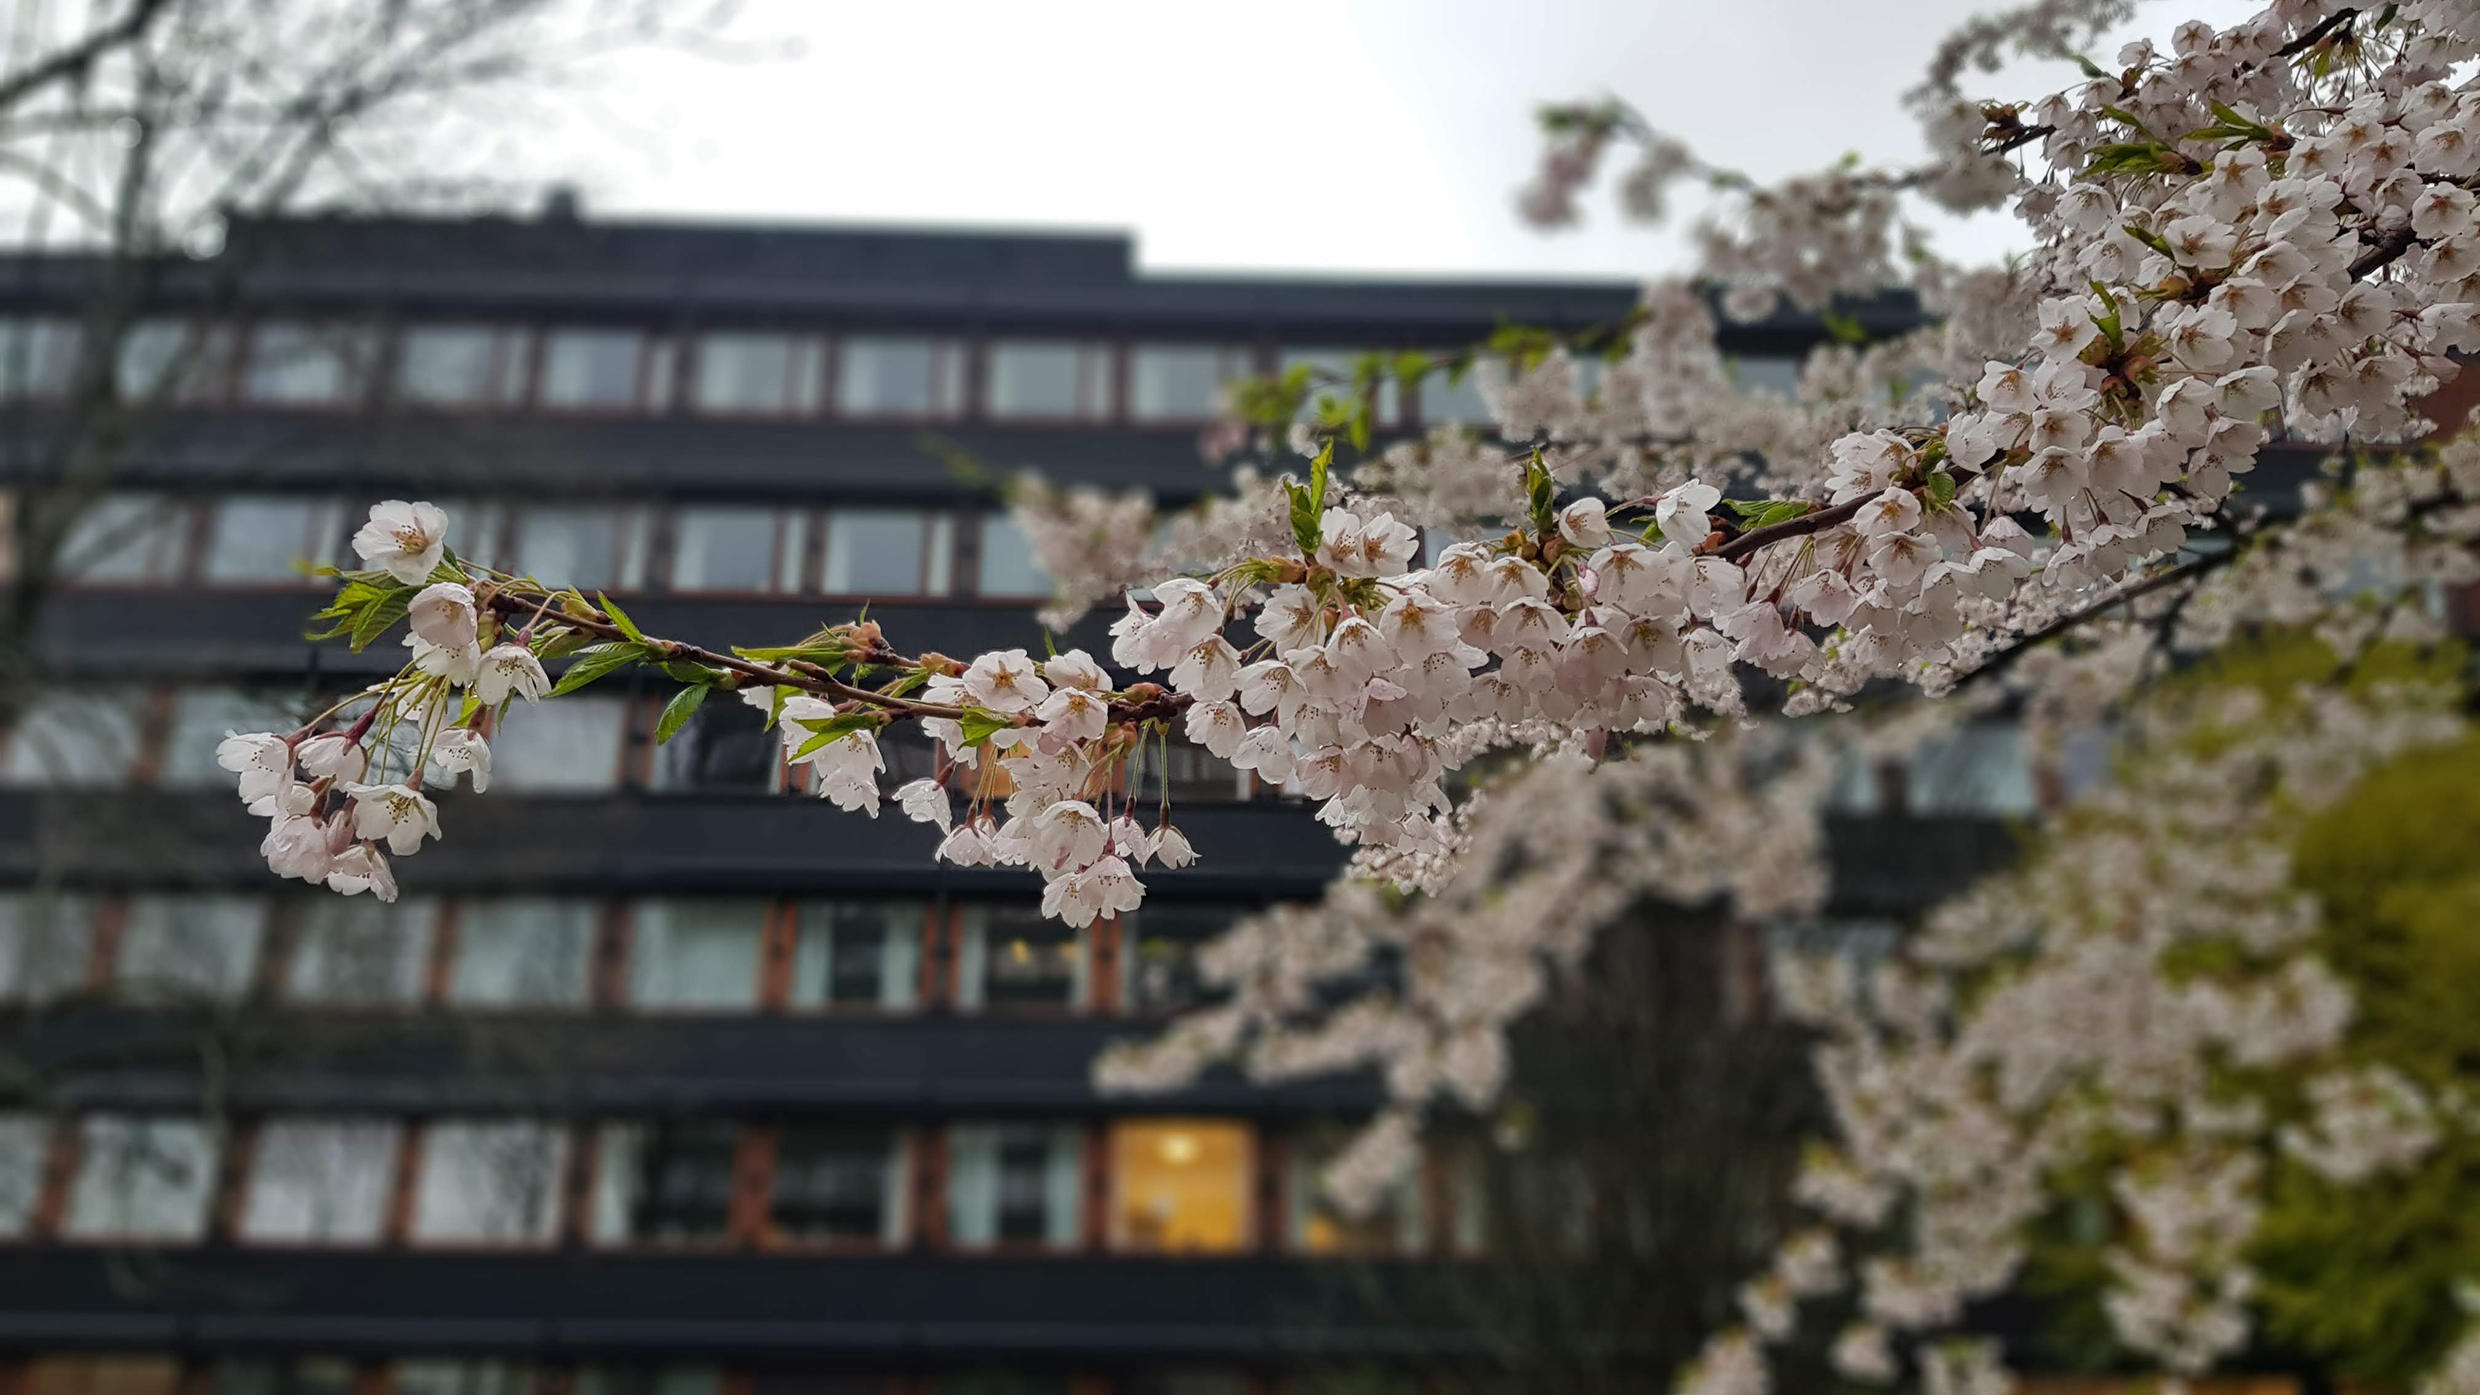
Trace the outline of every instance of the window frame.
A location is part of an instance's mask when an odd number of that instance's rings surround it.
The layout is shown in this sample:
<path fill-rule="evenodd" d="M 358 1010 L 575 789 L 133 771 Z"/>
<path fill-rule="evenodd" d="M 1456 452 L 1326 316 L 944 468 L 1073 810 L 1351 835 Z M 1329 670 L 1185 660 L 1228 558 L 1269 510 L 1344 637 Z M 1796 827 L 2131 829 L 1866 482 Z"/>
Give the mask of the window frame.
<path fill-rule="evenodd" d="M 824 533 L 830 512 L 806 506 L 775 508 L 763 502 L 739 503 L 720 501 L 679 501 L 660 511 L 660 588 L 661 594 L 712 599 L 766 599 L 814 594 L 823 565 Z M 684 586 L 680 579 L 685 525 L 695 511 L 756 511 L 769 517 L 771 535 L 764 583 L 759 588 Z"/>
<path fill-rule="evenodd" d="M 680 404 L 687 414 L 714 420 L 814 420 L 829 408 L 837 386 L 832 337 L 814 330 L 743 326 L 711 325 L 680 335 L 684 347 Z M 707 351 L 710 341 L 719 338 L 774 338 L 786 341 L 789 349 L 780 402 L 775 408 L 740 405 L 716 406 L 705 401 Z"/>
<path fill-rule="evenodd" d="M 558 1249 L 572 1228 L 577 1151 L 576 1127 L 565 1119 L 517 1114 L 443 1113 L 399 1118 L 401 1146 L 410 1151 L 411 1159 L 401 1172 L 400 1196 L 391 1196 L 391 1224 L 381 1243 L 386 1248 L 416 1251 L 486 1253 L 534 1252 Z M 497 1238 L 470 1236 L 426 1237 L 421 1234 L 424 1188 L 438 1159 L 433 1141 L 439 1128 L 463 1126 L 490 1127 L 531 1124 L 541 1128 L 551 1144 L 553 1178 L 548 1219 L 539 1236 Z"/>
<path fill-rule="evenodd" d="M 1216 386 L 1219 390 L 1237 379 L 1263 374 L 1263 355 L 1259 345 L 1218 340 L 1162 339 L 1143 338 L 1124 341 L 1120 351 L 1122 393 L 1118 421 L 1139 429 L 1198 429 L 1215 420 L 1211 406 L 1197 415 L 1166 414 L 1156 415 L 1141 414 L 1138 404 L 1139 362 L 1148 349 L 1206 352 L 1216 358 Z"/>
<path fill-rule="evenodd" d="M 762 1166 L 752 1169 L 763 1174 L 763 1187 L 751 1184 L 764 1201 L 755 1232 L 758 1249 L 785 1253 L 873 1255 L 898 1253 L 911 1245 L 922 1230 L 922 1217 L 917 1216 L 921 1149 L 917 1129 L 901 1124 L 824 1124 L 776 1125 L 759 1130 Z M 889 1136 L 887 1178 L 881 1204 L 890 1212 L 881 1218 L 879 1237 L 868 1240 L 846 1237 L 789 1234 L 777 1219 L 785 1135 L 806 1132 L 856 1132 L 882 1130 Z"/>
<path fill-rule="evenodd" d="M 535 327 L 533 361 L 526 404 L 533 412 L 549 417 L 614 419 L 667 414 L 678 399 L 677 385 L 682 359 L 676 336 L 654 325 L 636 323 L 614 324 L 585 321 L 546 322 Z M 553 382 L 553 361 L 563 335 L 633 336 L 635 344 L 634 374 L 630 391 L 618 401 L 554 401 L 550 394 Z"/>
<path fill-rule="evenodd" d="M 526 411 L 532 404 L 537 355 L 538 326 L 531 323 L 452 318 L 398 321 L 390 335 L 379 398 L 392 410 L 414 414 L 452 416 L 477 416 Z M 490 389 L 481 399 L 448 401 L 416 396 L 406 391 L 405 371 L 411 342 L 424 331 L 480 331 L 491 336 L 484 376 Z"/>
<path fill-rule="evenodd" d="M 959 574 L 957 510 L 941 504 L 857 503 L 841 509 L 829 507 L 816 510 L 811 533 L 815 545 L 811 559 L 813 580 L 809 592 L 837 604 L 879 601 L 914 602 L 941 602 L 959 599 Z M 835 528 L 838 517 L 873 512 L 914 513 L 920 530 L 920 558 L 911 588 L 903 591 L 833 590 L 829 581 L 834 564 Z M 943 584 L 933 589 L 933 579 L 943 579 Z"/>
<path fill-rule="evenodd" d="M 382 355 L 387 342 L 378 327 L 365 318 L 316 314 L 295 315 L 282 313 L 254 315 L 238 329 L 232 392 L 234 405 L 251 410 L 322 415 L 342 415 L 362 412 L 372 403 L 383 371 Z M 258 378 L 264 341 L 270 328 L 300 334 L 321 353 L 332 355 L 337 375 L 334 393 L 316 398 L 293 398 L 265 393 Z M 332 334 L 333 342 L 320 342 Z"/>
<path fill-rule="evenodd" d="M 1016 426 L 1060 427 L 1116 424 L 1125 420 L 1123 344 L 1100 336 L 1015 334 L 986 336 L 979 345 L 978 391 L 972 406 L 974 415 L 986 422 Z M 1001 356 L 1010 349 L 1066 349 L 1072 355 L 1072 403 L 1064 412 L 1001 407 L 997 400 Z"/>
<path fill-rule="evenodd" d="M 975 403 L 980 391 L 978 346 L 968 336 L 952 333 L 915 333 L 900 326 L 889 329 L 844 330 L 832 336 L 826 358 L 826 391 L 821 403 L 821 415 L 840 421 L 901 426 L 975 419 Z M 930 351 L 930 390 L 926 407 L 920 410 L 890 411 L 854 407 L 846 399 L 846 371 L 856 342 L 926 343 Z"/>

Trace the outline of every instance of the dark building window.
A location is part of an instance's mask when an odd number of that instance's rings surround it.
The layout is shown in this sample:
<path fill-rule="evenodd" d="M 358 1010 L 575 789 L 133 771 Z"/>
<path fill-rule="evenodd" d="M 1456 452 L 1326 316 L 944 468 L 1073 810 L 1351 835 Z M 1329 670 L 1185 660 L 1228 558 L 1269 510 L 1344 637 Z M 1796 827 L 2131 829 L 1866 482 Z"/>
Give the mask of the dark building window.
<path fill-rule="evenodd" d="M 397 1363 L 393 1370 L 393 1395 L 534 1395 L 537 1374 L 529 1364 L 501 1360 L 422 1360 Z"/>
<path fill-rule="evenodd" d="M 656 411 L 667 405 L 668 346 L 634 329 L 561 329 L 546 335 L 539 395 L 543 406 L 562 409 L 608 411 L 623 410 L 640 405 L 640 381 L 648 385 L 643 405 Z"/>
<path fill-rule="evenodd" d="M 276 406 L 347 406 L 363 398 L 370 377 L 374 338 L 365 326 L 265 320 L 252 331 L 248 367 L 242 382 L 244 398 L 253 404 Z"/>
<path fill-rule="evenodd" d="M 567 1133 L 559 1126 L 543 1121 L 491 1119 L 432 1123 L 421 1138 L 421 1168 L 414 1198 L 411 1231 L 417 1242 L 537 1244 L 548 1241 L 557 1231 L 567 1154 Z"/>
<path fill-rule="evenodd" d="M 144 403 L 192 404 L 219 397 L 228 382 L 235 340 L 229 327 L 186 320 L 149 320 L 132 325 L 122 337 L 116 368 L 116 387 L 123 400 Z"/>
<path fill-rule="evenodd" d="M 380 1239 L 401 1126 L 393 1120 L 278 1119 L 263 1124 L 253 1146 L 239 1230 L 244 1239 L 257 1242 L 372 1244 Z"/>
<path fill-rule="evenodd" d="M 56 570 L 61 580 L 92 584 L 160 583 L 175 580 L 186 572 L 192 511 L 187 500 L 163 493 L 113 491 L 103 495 L 76 516 L 57 555 Z"/>
<path fill-rule="evenodd" d="M 648 519 L 636 510 L 618 506 L 562 505 L 525 508 L 517 516 L 513 569 L 554 587 L 573 586 L 589 596 L 599 590 L 634 590 L 645 584 Z"/>
<path fill-rule="evenodd" d="M 1160 741 L 1145 744 L 1126 764 L 1132 801 L 1138 804 L 1161 799 L 1168 784 L 1168 796 L 1174 804 L 1184 801 L 1228 802 L 1248 798 L 1250 777 L 1211 755 L 1207 750 L 1175 735 L 1166 748 Z"/>
<path fill-rule="evenodd" d="M 217 500 L 200 570 L 207 582 L 311 584 L 308 568 L 332 562 L 344 539 L 343 510 L 339 500 L 322 496 L 266 495 L 226 495 Z"/>
<path fill-rule="evenodd" d="M 740 593 L 799 590 L 808 519 L 802 512 L 767 506 L 690 506 L 675 513 L 671 586 L 675 591 Z"/>
<path fill-rule="evenodd" d="M 1082 1221 L 1081 1152 L 1079 1130 L 1069 1125 L 993 1124 L 955 1126 L 949 1133 L 949 1240 L 960 1248 L 980 1248 L 1005 1245 L 1075 1248 L 1080 1241 Z"/>
<path fill-rule="evenodd" d="M 186 893 L 132 897 L 129 902 L 117 954 L 114 981 L 131 998 L 160 1002 L 237 1001 L 246 993 L 254 975 L 268 907 L 258 896 Z"/>
<path fill-rule="evenodd" d="M 492 792 L 566 793 L 610 790 L 617 786 L 627 704 L 622 699 L 588 694 L 532 705 L 508 715 L 508 738 L 493 740 Z"/>
<path fill-rule="evenodd" d="M 757 898 L 651 898 L 634 906 L 629 1002 L 636 1007 L 724 1010 L 753 1008 L 758 995 L 758 971 L 769 904 Z"/>
<path fill-rule="evenodd" d="M 689 1365 L 639 1366 L 587 1366 L 577 1370 L 575 1388 L 577 1395 L 719 1395 L 723 1387 L 722 1370 L 711 1366 Z M 815 1381 L 806 1381 L 798 1388 L 806 1395 L 816 1395 L 823 1390 L 829 1392 L 842 1388 L 831 1381 L 823 1386 Z"/>
<path fill-rule="evenodd" d="M 511 406 L 521 399 L 524 387 L 526 335 L 520 329 L 482 325 L 426 325 L 406 328 L 399 339 L 395 394 L 400 402 L 423 406 L 482 408 Z"/>
<path fill-rule="evenodd" d="M 795 1007 L 866 1006 L 890 1009 L 910 1008 L 916 1003 L 924 909 L 920 903 L 900 900 L 811 901 L 801 905 L 789 1001 Z"/>
<path fill-rule="evenodd" d="M 468 901 L 460 908 L 447 994 L 450 1003 L 463 1007 L 575 1007 L 583 1004 L 596 915 L 596 904 L 586 900 L 512 897 Z"/>
<path fill-rule="evenodd" d="M 286 995 L 297 1003 L 351 1007 L 410 1006 L 422 998 L 431 952 L 438 904 L 428 898 L 409 898 L 391 905 L 366 896 L 348 898 L 331 895 L 308 900 L 294 935 L 286 967 Z"/>
<path fill-rule="evenodd" d="M 144 694 L 122 687 L 90 687 L 82 689 L 53 689 L 35 697 L 5 736 L 5 751 L 0 753 L 0 784 L 19 786 L 86 787 L 117 785 L 128 778 L 136 757 Z"/>
<path fill-rule="evenodd" d="M 750 793 L 766 793 L 779 789 L 783 770 L 778 735 L 765 729 L 766 714 L 731 695 L 721 695 L 706 704 L 655 753 L 652 786 L 656 790 Z"/>
<path fill-rule="evenodd" d="M 77 322 L 66 317 L 40 317 L 0 316 L 0 399 L 55 398 L 68 393 L 75 368 L 79 333 Z"/>
<path fill-rule="evenodd" d="M 1165 903 L 1151 904 L 1121 919 L 1122 948 L 1120 958 L 1123 977 L 1121 999 L 1131 1010 L 1169 1012 L 1196 1006 L 1213 996 L 1197 973 L 1197 955 L 1204 944 L 1230 926 L 1239 913 L 1225 908 L 1193 909 Z"/>
<path fill-rule="evenodd" d="M 846 415 L 903 417 L 954 416 L 962 399 L 961 356 L 952 342 L 924 338 L 893 336 L 851 336 L 840 344 L 836 376 L 838 410 Z"/>
<path fill-rule="evenodd" d="M 817 341 L 778 333 L 710 333 L 698 340 L 693 402 L 700 411 L 721 414 L 808 414 L 817 410 L 821 377 Z"/>
<path fill-rule="evenodd" d="M 805 1241 L 894 1245 L 902 1239 L 901 1151 L 894 1131 L 882 1128 L 799 1127 L 778 1132 L 771 1211 L 773 1229 L 781 1237 Z"/>
<path fill-rule="evenodd" d="M 859 508 L 832 510 L 826 525 L 823 590 L 831 596 L 867 596 L 947 595 L 952 588 L 953 520 L 947 513 L 895 508 Z"/>
<path fill-rule="evenodd" d="M 993 341 L 988 350 L 988 410 L 993 417 L 1024 419 L 1096 419 L 1109 415 L 1111 357 L 1107 345 L 1069 341 Z"/>
<path fill-rule="evenodd" d="M 0 1002 L 43 1002 L 78 989 L 86 980 L 92 943 L 95 906 L 88 896 L 53 891 L 37 890 L 0 893 Z"/>
<path fill-rule="evenodd" d="M 355 1365 L 343 1358 L 314 1357 L 285 1360 L 228 1360 L 217 1363 L 214 1378 L 214 1395 L 351 1395 L 357 1384 Z"/>
<path fill-rule="evenodd" d="M 695 1122 L 610 1125 L 601 1130 L 596 1167 L 593 1226 L 595 1239 L 602 1243 L 715 1239 L 728 1234 L 740 1130 L 728 1123 Z"/>
<path fill-rule="evenodd" d="M 1218 414 L 1222 384 L 1248 372 L 1246 351 L 1223 346 L 1154 344 L 1134 346 L 1129 355 L 1129 415 L 1138 422 L 1203 422 Z"/>
<path fill-rule="evenodd" d="M 44 1168 L 51 1131 L 48 1120 L 33 1114 L 0 1114 L 0 1240 L 23 1236 L 30 1226 L 42 1189 Z"/>
<path fill-rule="evenodd" d="M 980 527 L 977 593 L 989 597 L 1044 599 L 1052 593 L 1052 581 L 1036 559 L 1030 545 L 1013 518 L 1003 513 L 984 514 Z"/>
<path fill-rule="evenodd" d="M 201 1238 L 206 1228 L 221 1140 L 217 1132 L 198 1119 L 96 1115 L 81 1121 L 78 1162 L 65 1229 L 73 1239 L 191 1243 Z"/>
<path fill-rule="evenodd" d="M 966 1009 L 1036 1005 L 1081 1006 L 1088 1000 L 1086 942 L 1082 932 L 1041 916 L 1035 906 L 976 906 L 966 909 L 959 938 L 956 993 L 957 1005 Z"/>

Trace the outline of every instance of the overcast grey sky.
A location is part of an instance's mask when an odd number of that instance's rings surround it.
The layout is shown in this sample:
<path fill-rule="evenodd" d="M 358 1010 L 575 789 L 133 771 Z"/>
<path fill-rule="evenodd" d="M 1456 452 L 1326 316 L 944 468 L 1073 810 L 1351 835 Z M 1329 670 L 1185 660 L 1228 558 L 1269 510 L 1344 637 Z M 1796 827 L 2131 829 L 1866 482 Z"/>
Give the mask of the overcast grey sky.
<path fill-rule="evenodd" d="M 728 61 L 663 52 L 632 55 L 605 66 L 548 129 L 524 133 L 526 172 L 576 178 L 593 212 L 729 219 L 966 223 L 1133 230 L 1146 267 L 1638 276 L 1681 263 L 1678 234 L 1616 227 L 1604 202 L 1586 230 L 1539 235 L 1513 217 L 1511 196 L 1537 149 L 1529 114 L 1539 101 L 1615 92 L 1713 159 L 1765 177 L 1826 164 L 1846 150 L 1901 160 L 1920 148 L 1897 97 L 1918 79 L 1927 46 L 1986 0 L 1366 0 L 1360 3 L 829 3 L 825 0 L 751 0 L 734 33 L 760 56 Z M 2129 32 L 2162 35 L 2187 16 L 2229 24 L 2255 7 L 2240 0 L 2180 0 L 2151 8 Z M 2030 96 L 2074 80 L 2066 65 L 2018 65 L 1984 90 Z M 1946 235 L 1953 249 L 1989 257 L 2011 245 L 1994 217 Z"/>

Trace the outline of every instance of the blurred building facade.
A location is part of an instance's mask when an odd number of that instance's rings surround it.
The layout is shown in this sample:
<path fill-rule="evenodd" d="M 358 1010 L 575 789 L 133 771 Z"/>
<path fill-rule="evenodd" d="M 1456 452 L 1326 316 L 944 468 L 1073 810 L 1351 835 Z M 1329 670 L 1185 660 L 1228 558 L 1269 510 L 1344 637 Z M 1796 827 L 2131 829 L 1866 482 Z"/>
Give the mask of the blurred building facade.
<path fill-rule="evenodd" d="M 663 1390 L 1213 1394 L 1271 1389 L 1304 1362 L 1451 1349 L 1470 1334 L 1408 1325 L 1370 1283 L 1481 1259 L 1490 1233 L 1483 1190 L 1449 1151 L 1374 1220 L 1345 1221 L 1318 1201 L 1315 1169 L 1377 1092 L 1357 1077 L 1267 1089 L 1223 1076 L 1171 1097 L 1104 1097 L 1088 1083 L 1093 1052 L 1199 1000 L 1194 947 L 1250 907 L 1317 894 L 1342 856 L 1302 804 L 1173 749 L 1137 777 L 1141 795 L 1167 786 L 1202 862 L 1156 878 L 1140 913 L 1078 934 L 1039 920 L 1029 877 L 934 864 L 930 829 L 805 800 L 750 711 L 718 702 L 666 746 L 650 740 L 665 685 L 637 675 L 514 716 L 486 797 L 444 796 L 445 841 L 398 865 L 407 894 L 394 908 L 274 883 L 213 750 L 226 730 L 284 729 L 402 659 L 300 638 L 321 594 L 297 561 L 336 561 L 369 503 L 399 495 L 441 501 L 465 556 L 611 592 L 647 630 L 715 644 L 788 640 L 867 606 L 899 644 L 958 653 L 1042 643 L 1031 613 L 1047 585 L 987 483 L 950 459 L 1182 499 L 1212 487 L 1195 447 L 1224 379 L 1378 348 L 1469 346 L 1504 321 L 1574 328 L 1623 316 L 1630 286 L 1141 276 L 1124 237 L 629 225 L 547 219 L 239 222 L 218 257 L 152 273 L 117 367 L 132 409 L 99 465 L 61 449 L 79 319 L 110 270 L 64 257 L 0 262 L 1 467 L 20 510 L 59 490 L 95 493 L 23 643 L 38 683 L 0 754 L 0 1392 Z M 1835 822 L 1839 923 L 1864 946 L 1941 887 L 1907 848 L 2003 845 L 2000 821 L 2033 808 L 2038 784 L 2006 727 L 1987 726 L 1901 772 L 1855 771 Z M 1687 997 L 1719 1016 L 1756 1011 L 1759 941 L 1743 926 L 1715 931 Z M 1820 327 L 1788 318 L 1729 331 L 1744 377 L 1787 389 Z M 1471 386 L 1437 380 L 1378 404 L 1389 431 L 1481 417 Z M 888 785 L 931 773 L 926 749 L 891 742 Z M 1915 322 L 1893 298 L 1854 312 L 1879 333 Z M 1065 641 L 1108 652 L 1090 622 Z"/>

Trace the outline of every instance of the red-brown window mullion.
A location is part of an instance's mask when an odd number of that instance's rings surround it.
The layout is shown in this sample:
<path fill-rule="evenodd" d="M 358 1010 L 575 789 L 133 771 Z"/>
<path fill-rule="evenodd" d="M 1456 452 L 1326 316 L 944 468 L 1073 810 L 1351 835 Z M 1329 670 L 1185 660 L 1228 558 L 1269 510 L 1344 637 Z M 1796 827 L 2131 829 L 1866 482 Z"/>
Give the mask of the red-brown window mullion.
<path fill-rule="evenodd" d="M 593 1242 L 594 1199 L 601 1165 L 600 1130 L 592 1121 L 578 1121 L 570 1126 L 572 1145 L 569 1149 L 564 1191 L 566 1200 L 557 1234 L 557 1243 L 566 1248 L 585 1248 Z"/>
<path fill-rule="evenodd" d="M 918 1146 L 914 1151 L 915 1211 L 912 1241 L 916 1248 L 945 1249 L 948 1245 L 947 1209 L 951 1164 L 948 1131 L 945 1127 L 926 1127 L 916 1131 Z"/>
<path fill-rule="evenodd" d="M 355 1368 L 351 1388 L 352 1395 L 391 1395 L 393 1384 L 392 1364 L 383 1359 L 375 1359 L 358 1363 Z"/>
<path fill-rule="evenodd" d="M 403 1120 L 398 1137 L 395 1155 L 391 1161 L 392 1183 L 382 1235 L 383 1246 L 399 1248 L 406 1246 L 412 1238 L 415 1201 L 418 1193 L 423 1162 L 423 1137 L 428 1121 L 418 1117 Z"/>
<path fill-rule="evenodd" d="M 1095 1121 L 1082 1129 L 1080 1138 L 1085 1208 L 1083 1246 L 1088 1252 L 1099 1252 L 1108 1246 L 1113 1177 L 1107 1124 Z"/>
<path fill-rule="evenodd" d="M 778 1154 L 777 1132 L 772 1127 L 744 1127 L 739 1136 L 734 1165 L 735 1181 L 727 1223 L 728 1242 L 733 1248 L 748 1249 L 766 1248 L 775 1242 L 771 1224 L 771 1205 Z"/>
<path fill-rule="evenodd" d="M 1455 1228 L 1454 1201 L 1448 1182 L 1445 1159 L 1435 1147 L 1423 1149 L 1419 1172 L 1424 1228 L 1422 1251 L 1432 1256 L 1445 1257 L 1452 1251 L 1451 1237 Z"/>
<path fill-rule="evenodd" d="M 75 1179 L 82 1156 L 81 1118 L 64 1114 L 53 1117 L 36 1204 L 28 1218 L 27 1232 L 30 1237 L 41 1239 L 57 1237 L 67 1217 Z"/>
<path fill-rule="evenodd" d="M 589 1000 L 594 1009 L 607 1011 L 620 1009 L 627 1002 L 633 943 L 633 921 L 629 904 L 613 902 L 606 905 L 600 919 Z"/>
<path fill-rule="evenodd" d="M 220 1149 L 220 1166 L 209 1225 L 209 1241 L 229 1244 L 239 1237 L 250 1176 L 255 1168 L 263 1124 L 251 1118 L 234 1124 L 224 1148 Z"/>
<path fill-rule="evenodd" d="M 761 1012 L 780 1013 L 789 1006 L 797 938 L 797 904 L 788 900 L 770 902 L 766 913 L 759 966 L 758 1007 Z"/>
<path fill-rule="evenodd" d="M 108 990 L 113 980 L 120 943 L 124 935 L 128 912 L 126 897 L 114 897 L 104 901 L 93 913 L 84 982 L 86 991 L 100 993 Z"/>
<path fill-rule="evenodd" d="M 1285 1244 L 1286 1174 L 1289 1138 L 1262 1126 L 1252 1126 L 1250 1132 L 1254 1135 L 1252 1153 L 1256 1161 L 1257 1172 L 1252 1203 L 1255 1208 L 1256 1248 L 1267 1253 L 1281 1252 Z"/>
<path fill-rule="evenodd" d="M 433 941 L 418 1000 L 420 1005 L 440 1005 L 449 1000 L 461 921 L 462 901 L 450 899 L 437 909 L 433 929 Z"/>

